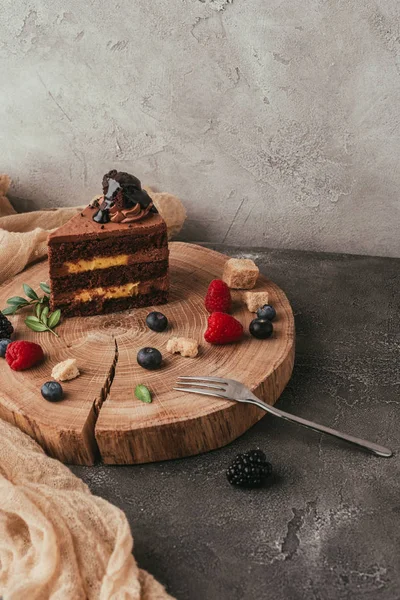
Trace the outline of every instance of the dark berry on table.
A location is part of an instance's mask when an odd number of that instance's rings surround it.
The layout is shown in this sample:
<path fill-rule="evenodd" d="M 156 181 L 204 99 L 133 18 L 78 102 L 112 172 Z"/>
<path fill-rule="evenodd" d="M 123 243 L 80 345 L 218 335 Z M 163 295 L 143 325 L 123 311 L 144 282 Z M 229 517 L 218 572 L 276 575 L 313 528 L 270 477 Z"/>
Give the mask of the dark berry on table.
<path fill-rule="evenodd" d="M 257 317 L 260 319 L 267 319 L 271 321 L 276 317 L 276 311 L 273 306 L 267 304 L 257 310 Z"/>
<path fill-rule="evenodd" d="M 266 459 L 265 453 L 258 449 L 245 452 L 247 453 L 238 454 L 226 472 L 227 478 L 230 484 L 242 487 L 252 488 L 261 486 L 264 482 L 272 473 L 272 466 Z"/>
<path fill-rule="evenodd" d="M 7 318 L 5 315 L 4 316 L 0 310 L 0 339 L 9 339 L 14 331 L 14 329 L 11 323 Z"/>
<path fill-rule="evenodd" d="M 0 356 L 1 358 L 5 358 L 5 357 L 7 346 L 13 341 L 10 339 L 4 338 L 6 339 L 0 339 Z"/>
<path fill-rule="evenodd" d="M 41 389 L 42 396 L 48 401 L 53 402 L 57 402 L 63 399 L 63 389 L 60 383 L 53 381 L 48 382 L 44 383 Z"/>
<path fill-rule="evenodd" d="M 140 349 L 137 355 L 137 361 L 140 366 L 144 368 L 149 370 L 153 370 L 157 369 L 161 367 L 162 360 L 162 356 L 159 350 L 155 348 L 150 347 L 147 347 Z"/>
<path fill-rule="evenodd" d="M 168 324 L 168 320 L 166 316 L 162 313 L 157 311 L 153 311 L 147 315 L 146 319 L 146 323 L 148 327 L 152 330 L 156 332 L 162 332 L 167 328 Z"/>
<path fill-rule="evenodd" d="M 261 339 L 267 339 L 272 335 L 273 331 L 273 325 L 269 319 L 264 319 L 256 318 L 250 323 L 249 330 L 252 336 Z"/>

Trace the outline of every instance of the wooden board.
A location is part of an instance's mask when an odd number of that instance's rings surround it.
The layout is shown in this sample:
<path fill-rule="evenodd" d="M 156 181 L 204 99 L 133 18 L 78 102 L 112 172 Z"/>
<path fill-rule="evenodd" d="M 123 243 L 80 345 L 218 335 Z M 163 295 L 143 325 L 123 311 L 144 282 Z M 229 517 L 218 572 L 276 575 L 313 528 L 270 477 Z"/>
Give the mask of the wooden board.
<path fill-rule="evenodd" d="M 57 329 L 60 339 L 48 333 L 33 333 L 23 323 L 26 313 L 22 312 L 11 318 L 16 330 L 15 339 L 27 339 L 41 344 L 46 354 L 46 359 L 41 365 L 23 372 L 12 371 L 4 360 L 0 360 L 0 417 L 12 422 L 37 440 L 49 454 L 67 463 L 92 465 L 99 458 L 110 464 L 143 463 L 193 455 L 223 446 L 242 434 L 265 414 L 259 408 L 201 395 L 186 394 L 172 390 L 178 375 L 214 375 L 230 377 L 241 381 L 267 402 L 273 404 L 281 394 L 292 372 L 294 357 L 294 323 L 292 311 L 285 294 L 272 282 L 261 276 L 256 288 L 268 290 L 271 302 L 277 311 L 273 337 L 268 340 L 256 340 L 247 333 L 240 343 L 222 346 L 211 346 L 203 340 L 208 314 L 204 307 L 204 297 L 210 280 L 221 276 L 226 256 L 195 245 L 175 242 L 170 244 L 171 298 L 169 304 L 157 308 L 167 315 L 170 325 L 166 332 L 154 333 L 145 326 L 145 318 L 151 308 L 132 310 L 105 316 L 65 319 Z M 40 394 L 41 384 L 51 379 L 52 366 L 69 357 L 76 357 L 82 376 L 72 381 L 63 383 L 66 398 L 58 404 L 47 403 Z M 48 264 L 44 261 L 32 267 L 0 288 L 0 307 L 5 307 L 6 299 L 22 293 L 22 283 L 26 282 L 39 292 L 39 281 L 48 281 Z M 201 343 L 199 357 L 192 359 L 166 353 L 165 347 L 170 335 L 194 337 Z M 137 351 L 144 346 L 158 347 L 164 356 L 164 367 L 157 371 L 147 371 L 138 366 L 136 359 Z M 145 384 L 152 392 L 153 404 L 145 404 L 134 397 L 136 384 Z M 253 315 L 244 306 L 236 304 L 233 313 L 244 325 L 246 332 Z"/>

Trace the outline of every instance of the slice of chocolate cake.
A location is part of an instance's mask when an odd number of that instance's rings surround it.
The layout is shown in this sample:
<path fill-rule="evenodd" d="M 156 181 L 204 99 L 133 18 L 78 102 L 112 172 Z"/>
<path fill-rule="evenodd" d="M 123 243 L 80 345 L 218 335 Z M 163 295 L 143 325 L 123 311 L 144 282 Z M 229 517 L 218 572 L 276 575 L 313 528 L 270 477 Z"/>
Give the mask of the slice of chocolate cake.
<path fill-rule="evenodd" d="M 126 173 L 111 171 L 103 179 L 103 196 L 97 201 L 51 234 L 48 241 L 51 296 L 51 309 L 61 308 L 63 316 L 87 316 L 164 303 L 168 300 L 169 279 L 168 272 L 168 244 L 166 224 L 155 208 L 149 196 L 142 188 L 138 179 Z"/>

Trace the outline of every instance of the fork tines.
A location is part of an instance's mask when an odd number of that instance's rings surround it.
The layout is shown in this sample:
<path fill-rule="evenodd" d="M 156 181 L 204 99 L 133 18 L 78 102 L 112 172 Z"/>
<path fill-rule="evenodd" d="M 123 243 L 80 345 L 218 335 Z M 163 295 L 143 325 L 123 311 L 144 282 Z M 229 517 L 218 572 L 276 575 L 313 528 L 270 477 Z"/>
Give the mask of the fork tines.
<path fill-rule="evenodd" d="M 172 389 L 179 391 L 189 392 L 207 395 L 221 396 L 227 389 L 227 382 L 223 379 L 215 377 L 199 377 L 179 376 L 176 386 Z"/>
<path fill-rule="evenodd" d="M 179 376 L 178 379 L 188 381 L 190 380 L 195 381 L 201 381 L 206 383 L 211 382 L 215 383 L 219 383 L 227 385 L 227 383 L 225 379 L 216 377 L 206 376 Z"/>

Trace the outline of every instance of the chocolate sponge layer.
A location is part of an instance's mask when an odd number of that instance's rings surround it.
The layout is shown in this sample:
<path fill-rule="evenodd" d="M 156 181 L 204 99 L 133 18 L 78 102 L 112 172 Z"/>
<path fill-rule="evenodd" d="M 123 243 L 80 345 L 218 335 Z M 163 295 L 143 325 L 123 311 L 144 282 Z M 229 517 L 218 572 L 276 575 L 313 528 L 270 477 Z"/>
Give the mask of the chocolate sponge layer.
<path fill-rule="evenodd" d="M 52 279 L 51 286 L 54 297 L 66 291 L 71 291 L 90 288 L 115 286 L 138 281 L 146 281 L 159 278 L 168 273 L 168 260 L 164 260 L 151 263 L 142 263 L 112 267 L 105 269 L 98 269 L 91 271 L 86 271 Z"/>
<path fill-rule="evenodd" d="M 55 243 L 49 245 L 49 260 L 52 267 L 62 266 L 66 262 L 73 262 L 85 259 L 89 260 L 99 256 L 113 256 L 123 254 L 130 254 L 152 248 L 162 248 L 167 246 L 167 235 L 165 231 L 154 235 L 137 237 L 130 235 L 102 239 L 71 242 Z"/>
<path fill-rule="evenodd" d="M 164 304 L 168 302 L 168 291 L 154 291 L 153 293 L 139 296 L 113 299 L 105 299 L 99 298 L 89 302 L 73 302 L 62 305 L 55 304 L 53 308 L 61 308 L 63 316 L 67 317 L 78 316 L 91 316 L 99 314 L 103 314 L 121 311 L 129 309 Z"/>

